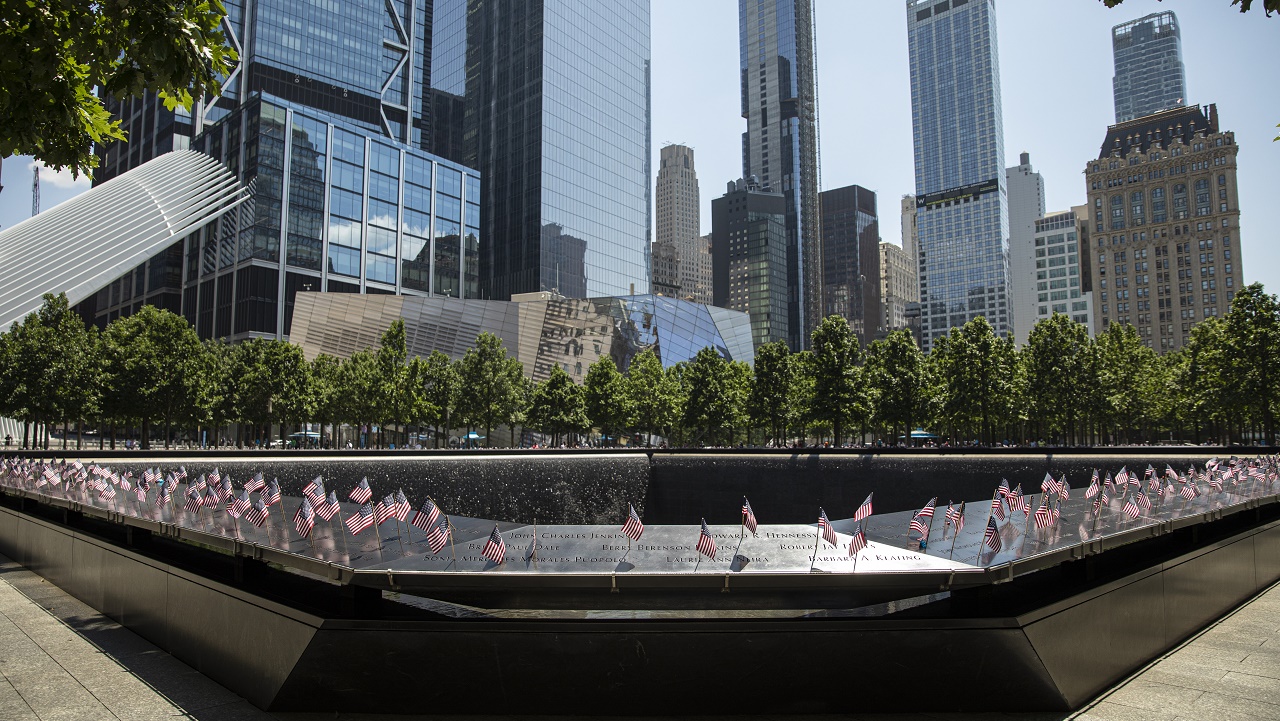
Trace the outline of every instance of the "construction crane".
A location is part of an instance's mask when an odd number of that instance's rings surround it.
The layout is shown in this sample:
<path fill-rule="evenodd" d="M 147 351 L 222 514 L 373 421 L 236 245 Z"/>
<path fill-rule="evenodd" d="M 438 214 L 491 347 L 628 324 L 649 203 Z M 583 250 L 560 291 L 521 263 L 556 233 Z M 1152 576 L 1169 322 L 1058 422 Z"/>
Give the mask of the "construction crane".
<path fill-rule="evenodd" d="M 31 215 L 33 217 L 40 212 L 40 168 L 37 163 L 33 169 L 32 200 L 32 208 Z"/>

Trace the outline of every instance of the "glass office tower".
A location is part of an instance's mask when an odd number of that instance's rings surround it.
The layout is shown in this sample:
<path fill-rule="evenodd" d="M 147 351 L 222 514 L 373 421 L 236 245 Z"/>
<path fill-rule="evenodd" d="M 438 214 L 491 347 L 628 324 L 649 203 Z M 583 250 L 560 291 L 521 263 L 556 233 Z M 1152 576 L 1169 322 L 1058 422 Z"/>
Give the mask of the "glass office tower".
<path fill-rule="evenodd" d="M 582 0 L 434 0 L 430 103 L 434 116 L 430 150 L 480 170 L 483 197 L 481 235 L 494 241 L 481 245 L 481 297 L 503 299 L 525 292 L 554 291 L 569 297 L 620 295 L 649 289 L 648 243 L 651 233 L 649 49 L 649 0 L 616 0 L 605 4 Z"/>
<path fill-rule="evenodd" d="M 1162 11 L 1113 27 L 1112 34 L 1115 74 L 1113 81 L 1114 100 L 1117 124 L 1180 106 L 1187 103 L 1185 68 L 1182 58 L 1180 30 L 1176 16 L 1172 11 Z"/>
<path fill-rule="evenodd" d="M 432 111 L 423 77 L 430 72 L 432 3 L 419 0 L 393 0 L 381 3 L 321 3 L 298 0 L 230 0 L 223 29 L 241 57 L 220 98 L 166 124 L 149 121 L 147 98 L 141 101 L 141 123 L 129 143 L 103 146 L 104 180 L 156 151 L 156 141 L 183 142 L 224 162 L 252 192 L 252 200 L 113 283 L 79 310 L 101 326 L 150 302 L 184 314 L 203 338 L 288 337 L 293 300 L 298 291 L 429 294 L 455 298 L 479 295 L 480 235 L 479 175 L 472 169 L 425 152 L 433 142 Z"/>
<path fill-rule="evenodd" d="M 915 167 L 921 322 L 924 349 L 931 349 L 935 340 L 978 316 L 985 316 L 998 335 L 1008 336 L 1010 330 L 1008 248 L 1009 237 L 996 28 L 994 0 L 907 0 L 907 8 Z"/>
<path fill-rule="evenodd" d="M 739 0 L 741 112 L 748 126 L 742 137 L 743 178 L 767 191 L 782 193 L 786 199 L 786 236 L 788 259 L 788 344 L 794 351 L 808 347 L 809 335 L 822 317 L 822 271 L 821 244 L 819 235 L 815 65 L 813 47 L 812 5 L 810 0 Z"/>

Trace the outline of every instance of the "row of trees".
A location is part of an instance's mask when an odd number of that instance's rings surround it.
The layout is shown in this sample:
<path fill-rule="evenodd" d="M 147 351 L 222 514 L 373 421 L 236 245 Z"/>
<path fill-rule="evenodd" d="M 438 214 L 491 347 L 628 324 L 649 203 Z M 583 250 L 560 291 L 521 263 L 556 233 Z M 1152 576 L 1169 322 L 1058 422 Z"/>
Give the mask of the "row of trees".
<path fill-rule="evenodd" d="M 223 428 L 234 428 L 236 443 L 264 442 L 275 427 L 281 436 L 303 423 L 381 429 L 368 443 L 383 445 L 429 435 L 437 446 L 451 429 L 481 430 L 488 445 L 495 430 L 506 428 L 512 445 L 517 427 L 550 434 L 553 444 L 576 434 L 598 433 L 602 440 L 659 435 L 676 445 L 788 444 L 818 440 L 836 444 L 872 438 L 894 443 L 922 427 L 951 443 L 994 444 L 1032 439 L 1063 444 L 1272 440 L 1280 383 L 1280 304 L 1257 283 L 1238 294 L 1228 315 L 1199 322 L 1184 349 L 1158 356 L 1131 326 L 1114 324 L 1095 338 L 1063 315 L 1041 320 L 1022 349 L 999 337 L 982 317 L 950 332 L 926 357 L 905 330 L 861 348 L 844 319 L 828 317 L 812 335 L 811 350 L 793 354 L 780 342 L 759 347 L 753 366 L 705 348 L 691 360 L 666 368 L 650 350 L 633 357 L 624 374 L 608 356 L 591 365 L 581 386 L 556 365 L 542 382 L 533 384 L 495 336 L 486 333 L 456 362 L 439 352 L 409 359 L 402 321 L 387 330 L 380 345 L 342 360 L 323 355 L 308 363 L 297 346 L 282 341 L 200 342 L 185 319 L 152 307 L 113 322 L 102 332 L 86 327 L 61 296 L 46 296 L 42 308 L 0 336 L 0 414 L 32 424 L 106 428 L 114 444 L 116 428 L 137 428 L 145 446 L 159 423 L 164 443 L 210 431 L 216 444 Z"/>

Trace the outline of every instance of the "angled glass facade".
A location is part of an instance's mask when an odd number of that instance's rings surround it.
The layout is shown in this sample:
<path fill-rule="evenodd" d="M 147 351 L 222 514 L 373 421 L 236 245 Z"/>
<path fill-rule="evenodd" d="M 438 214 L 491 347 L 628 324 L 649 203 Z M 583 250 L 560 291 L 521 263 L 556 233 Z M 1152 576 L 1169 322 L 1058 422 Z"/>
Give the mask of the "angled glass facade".
<path fill-rule="evenodd" d="M 591 364 L 607 355 L 624 373 L 636 354 L 651 348 L 667 368 L 692 359 L 703 348 L 712 347 L 726 359 L 752 363 L 755 352 L 747 314 L 657 295 L 645 295 L 582 299 L 551 297 L 516 302 L 403 296 L 346 296 L 331 294 L 304 293 L 298 296 L 291 340 L 300 345 L 309 359 L 323 353 L 342 358 L 378 343 L 381 335 L 397 318 L 405 321 L 408 353 L 424 357 L 437 350 L 459 360 L 483 331 L 499 336 L 508 352 L 523 363 L 526 376 L 535 381 L 545 380 L 557 365 L 581 384 Z"/>
<path fill-rule="evenodd" d="M 1112 82 L 1117 124 L 1187 104 L 1185 69 L 1183 62 L 1180 30 L 1176 16 L 1172 11 L 1162 11 L 1113 27 L 1112 34 L 1115 74 Z"/>
<path fill-rule="evenodd" d="M 649 288 L 648 241 L 651 235 L 650 189 L 649 0 L 597 3 L 586 0 L 437 0 L 434 5 L 431 87 L 436 119 L 432 150 L 482 171 L 482 236 L 493 241 L 480 247 L 481 296 L 503 300 L 517 293 L 548 291 L 578 297 L 626 293 Z"/>
<path fill-rule="evenodd" d="M 985 316 L 998 334 L 1007 337 L 1011 329 L 1009 308 L 1008 219 L 994 0 L 907 0 L 907 9 L 914 147 L 921 316 L 923 347 L 930 350 L 933 340 L 979 316 Z"/>
<path fill-rule="evenodd" d="M 817 157 L 816 100 L 813 45 L 812 8 L 811 0 L 739 0 L 741 112 L 748 126 L 742 137 L 743 179 L 786 196 L 788 317 L 785 325 L 788 343 L 794 351 L 808 346 L 809 334 L 821 319 L 822 267 L 818 209 L 819 183 Z"/>
<path fill-rule="evenodd" d="M 480 178 L 474 170 L 424 151 L 433 144 L 433 105 L 427 81 L 431 71 L 433 4 L 422 0 L 390 0 L 384 3 L 347 3 L 292 0 L 230 0 L 223 31 L 242 57 L 216 102 L 196 108 L 190 119 L 191 146 L 220 160 L 251 190 L 251 201 L 142 265 L 101 294 L 91 314 L 100 325 L 137 308 L 137 276 L 163 283 L 158 302 L 189 319 L 203 338 L 288 337 L 293 299 L 298 291 L 319 290 L 349 293 L 410 293 L 472 298 L 479 294 L 481 235 Z M 144 123 L 128 145 L 106 146 L 101 152 L 118 166 L 151 152 L 156 140 Z"/>

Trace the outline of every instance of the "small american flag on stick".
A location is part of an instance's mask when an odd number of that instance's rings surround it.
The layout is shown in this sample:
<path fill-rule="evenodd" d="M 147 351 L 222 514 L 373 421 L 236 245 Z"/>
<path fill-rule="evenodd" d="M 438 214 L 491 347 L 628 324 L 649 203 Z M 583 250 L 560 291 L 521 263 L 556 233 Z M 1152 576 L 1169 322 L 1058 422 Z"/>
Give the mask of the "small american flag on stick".
<path fill-rule="evenodd" d="M 349 493 L 349 498 L 352 502 L 363 504 L 369 502 L 373 496 L 366 477 Z"/>
<path fill-rule="evenodd" d="M 622 533 L 633 541 L 639 541 L 643 534 L 644 530 L 644 526 L 633 505 L 629 505 L 629 514 L 627 519 L 622 527 Z"/>
<path fill-rule="evenodd" d="M 353 514 L 344 521 L 346 525 L 353 535 L 357 535 L 374 524 L 374 515 L 372 506 L 368 503 L 364 503 L 357 512 Z"/>
<path fill-rule="evenodd" d="M 440 510 L 429 497 L 415 513 L 411 523 L 413 526 L 417 527 L 425 532 L 430 532 L 440 517 Z"/>
<path fill-rule="evenodd" d="M 505 559 L 506 549 L 505 542 L 496 524 L 482 550 L 482 555 L 495 564 L 502 564 Z"/>
<path fill-rule="evenodd" d="M 986 549 L 994 553 L 1000 551 L 1002 547 L 1002 542 L 1000 536 L 999 531 L 994 519 L 989 517 L 987 526 L 984 532 L 983 545 Z"/>
<path fill-rule="evenodd" d="M 705 519 L 702 519 L 700 533 L 696 546 L 697 552 L 714 560 L 716 556 L 717 548 L 716 544 L 710 533 L 707 525 Z"/>
<path fill-rule="evenodd" d="M 748 500 L 744 495 L 742 508 L 743 522 L 744 527 L 748 530 L 756 537 L 757 531 L 758 525 L 756 517 Z"/>
<path fill-rule="evenodd" d="M 822 539 L 826 541 L 829 545 L 837 546 L 837 536 L 832 526 L 825 513 L 824 509 L 820 508 L 820 515 L 818 521 L 818 526 Z M 704 522 L 704 530 L 705 528 L 705 520 Z"/>
<path fill-rule="evenodd" d="M 427 533 L 427 542 L 429 547 L 433 553 L 438 554 L 447 543 L 450 535 L 449 523 L 445 522 L 433 526 Z"/>
<path fill-rule="evenodd" d="M 309 499 L 304 498 L 296 513 L 294 518 L 295 528 L 299 536 L 304 538 L 309 537 L 314 526 L 314 509 Z"/>
<path fill-rule="evenodd" d="M 872 501 L 874 493 L 873 491 L 866 498 L 856 511 L 852 519 L 855 523 L 859 523 L 869 517 L 873 514 L 873 508 Z"/>

